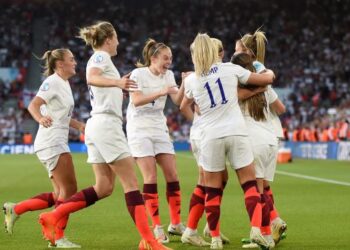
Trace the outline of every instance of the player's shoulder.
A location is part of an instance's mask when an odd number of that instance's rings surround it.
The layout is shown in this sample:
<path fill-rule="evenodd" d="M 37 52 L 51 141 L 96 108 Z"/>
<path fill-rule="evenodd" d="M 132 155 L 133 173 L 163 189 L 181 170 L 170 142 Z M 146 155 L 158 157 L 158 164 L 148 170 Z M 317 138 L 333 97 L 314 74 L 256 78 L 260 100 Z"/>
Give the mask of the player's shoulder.
<path fill-rule="evenodd" d="M 189 74 L 185 79 L 185 83 L 188 82 L 192 82 L 198 80 L 197 76 L 196 76 L 195 72 L 193 72 Z"/>
<path fill-rule="evenodd" d="M 92 55 L 90 59 L 90 62 L 96 64 L 106 64 L 104 63 L 111 61 L 110 56 L 107 52 L 103 51 L 95 51 Z"/>
<path fill-rule="evenodd" d="M 165 77 L 174 77 L 174 75 L 173 71 L 168 69 L 165 74 Z"/>
<path fill-rule="evenodd" d="M 217 66 L 219 69 L 225 70 L 229 70 L 234 69 L 241 66 L 234 64 L 230 62 L 224 62 L 222 63 L 218 63 Z"/>
<path fill-rule="evenodd" d="M 40 90 L 43 91 L 48 91 L 53 89 L 61 80 L 58 76 L 57 74 L 53 74 L 45 78 L 40 87 Z"/>
<path fill-rule="evenodd" d="M 138 67 L 134 69 L 131 71 L 131 74 L 138 74 L 145 71 L 146 67 Z"/>

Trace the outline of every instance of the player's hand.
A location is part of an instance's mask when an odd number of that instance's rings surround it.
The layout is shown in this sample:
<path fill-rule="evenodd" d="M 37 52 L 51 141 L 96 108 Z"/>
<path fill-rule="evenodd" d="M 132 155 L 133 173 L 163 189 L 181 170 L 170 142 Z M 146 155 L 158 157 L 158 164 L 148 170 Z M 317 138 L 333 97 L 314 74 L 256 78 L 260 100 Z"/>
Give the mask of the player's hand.
<path fill-rule="evenodd" d="M 166 87 L 161 90 L 161 94 L 162 96 L 166 95 L 175 94 L 178 92 L 178 87 L 176 86 L 170 86 Z"/>
<path fill-rule="evenodd" d="M 52 127 L 52 122 L 53 122 L 52 118 L 49 116 L 42 116 L 39 121 L 39 124 L 45 127 L 46 128 L 50 127 L 51 125 Z"/>
<path fill-rule="evenodd" d="M 120 79 L 119 79 L 117 84 L 120 88 L 128 91 L 132 91 L 133 89 L 137 89 L 138 86 L 137 85 L 135 81 L 130 79 L 129 76 L 130 78 L 131 73 L 129 73 L 125 75 Z"/>

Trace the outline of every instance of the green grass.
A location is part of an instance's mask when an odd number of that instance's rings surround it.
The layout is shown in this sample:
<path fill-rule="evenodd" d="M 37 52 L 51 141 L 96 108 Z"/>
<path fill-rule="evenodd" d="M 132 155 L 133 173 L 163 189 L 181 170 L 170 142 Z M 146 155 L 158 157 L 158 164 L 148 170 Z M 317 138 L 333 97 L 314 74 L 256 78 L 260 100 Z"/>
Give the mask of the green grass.
<path fill-rule="evenodd" d="M 287 239 L 282 241 L 277 248 L 282 249 L 350 249 L 350 187 L 303 179 L 277 174 L 276 179 L 272 186 L 274 191 L 276 204 L 281 216 L 287 221 L 289 229 Z M 124 197 L 119 183 L 112 196 L 98 202 L 93 206 L 71 215 L 66 234 L 72 241 L 81 244 L 84 249 L 137 249 L 139 237 L 125 206 Z M 35 155 L 0 155 L 0 202 L 11 201 L 17 202 L 43 192 L 51 191 L 51 185 L 46 172 L 37 159 Z M 240 239 L 248 236 L 249 228 L 248 217 L 244 208 L 243 194 L 237 182 L 234 172 L 230 170 L 230 179 L 223 198 L 221 221 L 221 229 L 231 240 L 231 244 L 224 247 L 224 249 L 241 249 Z M 24 213 L 16 223 L 14 235 L 10 236 L 0 231 L 0 249 L 10 250 L 15 249 L 47 249 L 47 243 L 42 240 L 40 226 L 37 221 L 40 211 Z M 278 170 L 350 183 L 350 162 L 344 162 L 325 160 L 296 160 L 290 164 L 279 165 Z M 197 180 L 197 169 L 190 153 L 179 153 L 177 157 L 179 174 L 183 200 L 182 205 L 182 221 L 186 221 L 190 195 Z M 73 154 L 79 189 L 91 186 L 94 182 L 94 177 L 90 166 L 86 162 L 86 154 Z M 163 177 L 159 174 L 160 211 L 163 224 L 168 226 L 169 220 L 165 196 L 165 185 Z M 201 249 L 181 244 L 179 237 L 172 237 L 169 246 L 175 249 Z M 201 232 L 205 222 L 203 217 L 199 227 Z"/>

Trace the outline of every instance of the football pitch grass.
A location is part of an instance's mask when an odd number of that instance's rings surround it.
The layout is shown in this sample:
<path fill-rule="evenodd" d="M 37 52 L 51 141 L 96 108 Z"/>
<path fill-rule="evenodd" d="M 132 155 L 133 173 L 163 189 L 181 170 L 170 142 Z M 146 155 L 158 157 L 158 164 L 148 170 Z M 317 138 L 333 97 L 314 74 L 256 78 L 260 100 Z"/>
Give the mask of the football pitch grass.
<path fill-rule="evenodd" d="M 274 183 L 272 185 L 278 210 L 281 216 L 288 224 L 287 238 L 279 243 L 275 249 L 350 249 L 350 163 L 330 160 L 307 160 L 295 159 L 293 163 L 278 165 Z M 121 186 L 117 181 L 113 195 L 98 202 L 94 205 L 70 216 L 66 236 L 72 241 L 82 245 L 83 249 L 95 250 L 100 249 L 137 249 L 140 238 L 127 211 Z M 35 155 L 0 155 L 0 200 L 1 204 L 7 201 L 17 202 L 43 192 L 51 191 L 51 185 L 46 172 L 37 159 Z M 221 214 L 221 231 L 230 238 L 231 244 L 225 245 L 223 249 L 241 249 L 241 238 L 249 236 L 249 223 L 247 214 L 244 206 L 243 194 L 233 170 L 228 173 L 230 178 L 224 193 Z M 14 227 L 14 233 L 11 237 L 2 230 L 0 232 L 0 249 L 17 250 L 47 249 L 47 243 L 42 239 L 40 226 L 37 221 L 40 210 L 23 214 Z M 190 196 L 196 183 L 198 175 L 194 160 L 190 152 L 180 152 L 176 155 L 182 193 L 182 221 L 186 222 Z M 90 165 L 86 163 L 86 154 L 74 154 L 73 158 L 75 166 L 79 190 L 91 186 L 94 182 L 94 177 Z M 165 183 L 162 174 L 158 171 L 159 180 L 160 212 L 162 222 L 167 229 L 169 221 L 167 205 L 165 195 Z M 168 246 L 177 249 L 202 249 L 197 247 L 182 244 L 179 237 L 173 236 Z M 202 232 L 205 221 L 204 215 L 199 225 L 199 231 Z"/>

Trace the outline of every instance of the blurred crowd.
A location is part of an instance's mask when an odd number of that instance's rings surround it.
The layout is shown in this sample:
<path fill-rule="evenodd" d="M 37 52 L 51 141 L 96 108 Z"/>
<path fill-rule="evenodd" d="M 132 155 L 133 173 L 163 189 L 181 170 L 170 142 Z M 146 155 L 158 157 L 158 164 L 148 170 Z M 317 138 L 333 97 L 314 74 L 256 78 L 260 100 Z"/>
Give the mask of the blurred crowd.
<path fill-rule="evenodd" d="M 289 89 L 289 94 L 282 99 L 288 110 L 281 118 L 286 132 L 286 139 L 314 141 L 302 131 L 296 136 L 297 131 L 308 130 L 317 132 L 317 141 L 321 141 L 323 131 L 336 128 L 339 134 L 343 125 L 350 116 L 350 28 L 350 2 L 338 0 L 275 1 L 203 0 L 194 0 L 190 2 L 186 0 L 168 1 L 135 0 L 123 1 L 101 0 L 97 3 L 93 1 L 35 1 L 31 3 L 17 0 L 4 2 L 0 11 L 0 29 L 2 36 L 0 43 L 0 67 L 16 67 L 19 71 L 18 77 L 10 82 L 2 81 L 0 85 L 0 119 L 1 143 L 20 140 L 20 137 L 7 139 L 9 134 L 24 134 L 22 122 L 30 117 L 24 108 L 36 90 L 28 90 L 25 83 L 32 46 L 33 22 L 39 18 L 48 25 L 48 33 L 41 35 L 47 50 L 62 47 L 70 48 L 78 60 L 77 74 L 71 81 L 76 106 L 75 117 L 80 120 L 86 120 L 89 116 L 90 106 L 85 77 L 85 68 L 87 60 L 92 52 L 76 37 L 78 28 L 92 23 L 97 20 L 107 20 L 113 23 L 117 29 L 119 39 L 118 56 L 113 59 L 121 75 L 130 72 L 141 55 L 144 42 L 149 37 L 168 44 L 173 50 L 173 70 L 179 83 L 181 72 L 192 70 L 192 66 L 189 47 L 197 32 L 204 32 L 223 41 L 226 55 L 224 61 L 228 61 L 234 51 L 234 42 L 247 32 L 253 33 L 259 27 L 265 32 L 268 39 L 265 67 L 273 69 L 277 76 L 275 87 Z M 165 111 L 170 131 L 175 140 L 187 140 L 190 126 L 175 107 L 168 105 Z M 3 104 L 12 98 L 17 100 L 13 108 L 4 108 Z M 79 134 L 72 132 L 70 140 L 79 141 Z"/>

